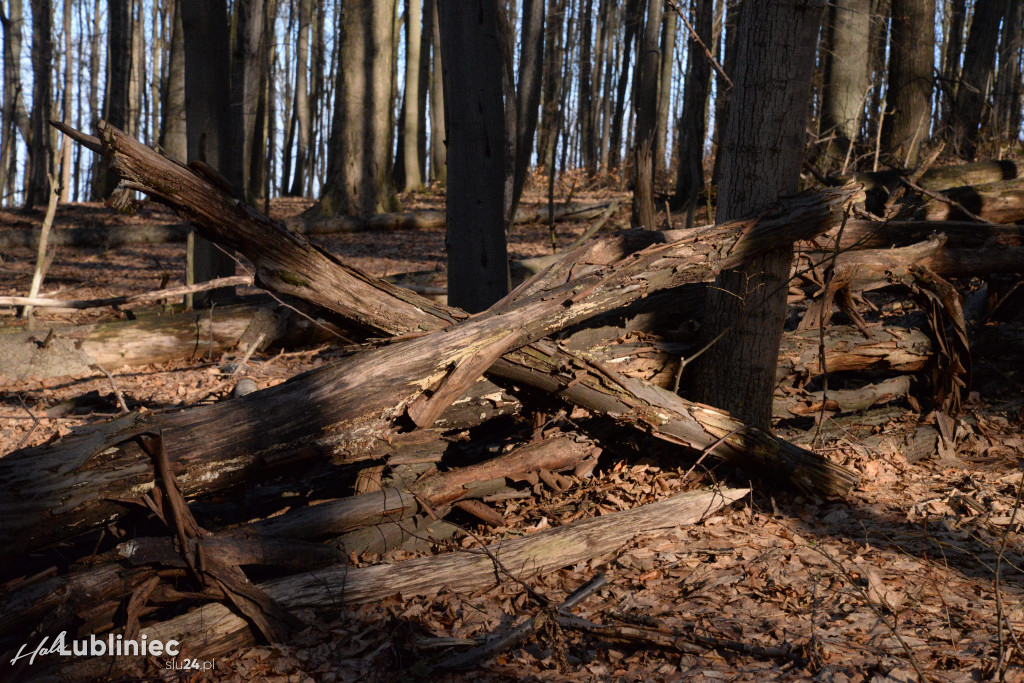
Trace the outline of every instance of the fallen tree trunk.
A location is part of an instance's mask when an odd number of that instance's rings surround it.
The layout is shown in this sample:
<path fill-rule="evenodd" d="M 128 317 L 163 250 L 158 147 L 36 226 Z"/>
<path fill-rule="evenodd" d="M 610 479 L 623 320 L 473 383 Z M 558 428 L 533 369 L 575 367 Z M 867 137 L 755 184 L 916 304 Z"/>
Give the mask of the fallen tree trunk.
<path fill-rule="evenodd" d="M 869 249 L 842 253 L 836 258 L 833 280 L 834 285 L 844 284 L 854 291 L 869 291 L 904 280 L 913 266 L 926 267 L 945 278 L 960 278 L 991 275 L 997 273 L 1024 273 L 1024 247 L 1006 246 L 996 248 L 948 249 L 945 236 L 939 235 L 928 240 L 904 247 L 888 249 Z M 833 265 L 833 254 L 822 252 L 808 252 L 800 255 L 807 260 L 796 264 L 797 271 L 812 263 L 822 267 Z"/>
<path fill-rule="evenodd" d="M 1024 181 L 1012 180 L 984 185 L 951 188 L 942 192 L 943 199 L 929 198 L 912 211 L 914 217 L 923 220 L 932 221 L 955 220 L 966 220 L 976 217 L 996 223 L 1006 224 L 1024 220 Z"/>
<path fill-rule="evenodd" d="M 492 586 L 507 578 L 491 558 L 496 557 L 519 581 L 614 552 L 633 537 L 695 523 L 747 494 L 749 489 L 718 489 L 711 491 L 688 492 L 649 505 L 579 521 L 512 540 L 497 542 L 487 547 L 487 552 L 463 551 L 405 561 L 357 568 L 341 565 L 259 584 L 261 591 L 291 611 L 310 609 L 332 613 L 345 605 L 366 604 L 397 595 L 407 596 L 422 595 L 444 588 L 459 592 L 474 591 Z M 256 641 L 247 621 L 221 604 L 210 604 L 170 620 L 140 630 L 151 640 L 177 640 L 183 644 L 183 654 L 203 660 L 217 658 Z M 92 658 L 67 667 L 63 673 L 75 678 L 88 676 L 96 672 L 109 675 L 111 660 Z M 114 661 L 116 666 L 128 666 L 136 663 L 121 657 Z"/>
<path fill-rule="evenodd" d="M 944 234 L 948 239 L 947 245 L 952 248 L 971 248 L 985 246 L 1024 246 L 1024 227 L 1016 225 L 993 225 L 971 221 L 875 221 L 859 219 L 849 219 L 842 230 L 840 249 L 844 251 L 898 247 L 905 246 L 928 239 L 936 234 Z M 813 241 L 801 242 L 797 244 L 798 249 L 809 251 L 819 251 L 831 253 L 835 248 L 835 240 L 840 230 L 836 227 Z"/>
<path fill-rule="evenodd" d="M 114 501 L 151 482 L 144 456 L 131 439 L 139 434 L 162 430 L 170 459 L 186 496 L 239 482 L 271 465 L 287 463 L 292 452 L 328 454 L 336 463 L 360 460 L 376 442 L 387 438 L 393 421 L 403 419 L 426 425 L 502 353 L 610 308 L 633 301 L 657 289 L 707 277 L 757 251 L 825 230 L 856 192 L 848 188 L 821 196 L 803 195 L 785 200 L 759 217 L 703 231 L 677 243 L 659 245 L 618 261 L 630 237 L 609 238 L 588 244 L 484 313 L 450 329 L 364 352 L 350 361 L 318 370 L 295 380 L 226 404 L 202 407 L 174 415 L 127 416 L 57 444 L 0 458 L 0 518 L 12 521 L 0 533 L 16 552 L 23 552 L 114 519 L 119 511 Z M 464 313 L 431 305 L 378 309 L 371 303 L 392 301 L 387 287 L 282 230 L 184 167 L 158 156 L 109 126 L 100 126 L 114 172 L 134 178 L 123 187 L 151 192 L 155 198 L 176 207 L 216 237 L 223 232 L 261 268 L 282 263 L 323 266 L 314 279 L 301 278 L 289 291 L 341 313 L 351 308 L 351 317 L 395 334 L 416 325 L 438 326 Z M 809 452 L 789 449 L 802 464 L 787 472 L 797 486 L 831 493 L 849 490 L 856 477 Z M 704 410 L 693 410 L 687 444 L 703 449 L 743 426 L 715 411 L 706 430 L 703 424 Z M 139 160 L 156 155 L 160 190 L 138 181 L 151 166 Z M 192 209 L 170 190 L 183 186 L 208 201 Z M 788 445 L 758 431 L 757 439 L 784 451 Z M 766 459 L 785 473 L 794 461 L 770 456 Z M 576 374 L 602 375 L 578 358 Z M 740 451 L 755 432 L 731 439 Z M 559 363 L 549 359 L 542 373 L 559 373 Z M 547 385 L 541 374 L 532 374 L 534 387 Z M 352 295 L 354 291 L 368 292 L 369 304 Z M 255 235 L 252 242 L 240 240 L 237 233 Z M 399 304 L 421 299 L 407 293 Z M 753 460 L 765 460 L 758 451 L 750 451 Z M 635 423 L 643 429 L 647 421 L 638 416 Z M 189 176 L 174 185 L 175 174 Z"/>
<path fill-rule="evenodd" d="M 48 242 L 51 246 L 64 246 L 80 248 L 108 248 L 135 245 L 185 242 L 190 228 L 186 223 L 163 224 L 154 224 L 130 225 L 120 225 L 93 227 L 57 228 L 51 231 Z M 38 245 L 39 231 L 34 229 L 12 229 L 0 231 L 0 249 L 28 248 L 33 249 Z"/>
<path fill-rule="evenodd" d="M 986 161 L 946 166 L 932 166 L 922 175 L 917 184 L 925 189 L 933 191 L 941 191 L 957 187 L 987 184 L 1024 177 L 1024 161 L 1016 160 L 1001 160 L 997 161 Z M 863 185 L 867 192 L 881 188 L 891 191 L 900 186 L 901 179 L 910 175 L 894 171 L 855 173 L 855 180 Z M 838 183 L 846 182 L 847 178 L 837 178 Z"/>
<path fill-rule="evenodd" d="M 323 342 L 330 336 L 327 331 L 284 307 L 268 301 L 267 303 L 238 305 L 200 311 L 143 314 L 134 319 L 76 325 L 40 325 L 32 332 L 6 327 L 0 331 L 0 377 L 23 379 L 92 373 L 91 366 L 98 365 L 110 370 L 126 366 L 136 366 L 215 354 L 253 344 L 262 333 L 261 349 L 276 343 L 288 344 L 292 341 L 310 344 Z"/>

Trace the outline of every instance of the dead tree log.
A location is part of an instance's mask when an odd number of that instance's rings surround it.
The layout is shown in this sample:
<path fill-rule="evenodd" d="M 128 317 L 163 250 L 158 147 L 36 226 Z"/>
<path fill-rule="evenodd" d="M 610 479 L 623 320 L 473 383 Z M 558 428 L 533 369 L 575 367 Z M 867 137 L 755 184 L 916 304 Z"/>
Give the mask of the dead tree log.
<path fill-rule="evenodd" d="M 949 220 L 967 220 L 976 217 L 996 223 L 1006 224 L 1024 220 L 1024 180 L 1011 180 L 992 184 L 952 188 L 942 192 L 942 198 L 929 198 L 911 211 L 913 217 L 922 220 L 934 221 Z"/>
<path fill-rule="evenodd" d="M 259 588 L 278 603 L 293 611 L 306 609 L 333 612 L 343 606 L 379 601 L 394 595 L 420 595 L 443 588 L 461 592 L 484 589 L 507 578 L 490 558 L 495 557 L 521 581 L 615 551 L 634 536 L 695 523 L 747 494 L 749 489 L 725 489 L 684 493 L 656 503 L 580 521 L 512 540 L 496 542 L 487 547 L 488 553 L 476 551 L 455 552 L 396 563 L 357 568 L 341 565 L 262 583 Z M 170 620 L 140 630 L 151 639 L 181 641 L 184 655 L 201 659 L 217 658 L 256 641 L 248 622 L 221 604 L 210 604 Z M 75 679 L 97 674 L 109 675 L 111 662 L 94 658 L 66 667 L 63 673 Z M 114 664 L 126 667 L 136 663 L 120 657 Z"/>
<path fill-rule="evenodd" d="M 264 335 L 259 347 L 302 341 L 307 344 L 321 343 L 331 336 L 327 330 L 268 300 L 267 303 L 238 305 L 201 311 L 144 314 L 134 319 L 76 325 L 41 325 L 33 332 L 4 328 L 0 333 L 0 377 L 23 379 L 91 373 L 91 365 L 98 365 L 111 370 L 125 366 L 138 366 L 182 358 L 200 357 L 248 346 Z"/>
<path fill-rule="evenodd" d="M 993 225 L 970 221 L 874 221 L 859 219 L 850 219 L 843 228 L 840 249 L 846 251 L 869 249 L 884 249 L 909 245 L 926 240 L 937 234 L 944 234 L 948 239 L 947 246 L 951 248 L 972 248 L 984 246 L 1024 246 L 1024 227 L 1016 225 Z M 835 239 L 840 235 L 836 227 L 815 240 L 797 243 L 797 248 L 806 251 L 820 251 L 831 253 L 835 248 Z"/>
<path fill-rule="evenodd" d="M 364 352 L 346 362 L 306 374 L 299 379 L 225 404 L 206 406 L 174 415 L 127 416 L 53 446 L 13 454 L 0 460 L 0 509 L 12 525 L 0 531 L 17 553 L 114 519 L 120 507 L 114 502 L 138 487 L 149 487 L 150 476 L 132 436 L 161 430 L 184 493 L 191 495 L 236 483 L 271 465 L 287 463 L 295 452 L 328 455 L 338 463 L 364 458 L 369 446 L 386 437 L 396 419 L 427 424 L 501 354 L 597 313 L 633 301 L 657 289 L 707 277 L 754 252 L 826 230 L 856 192 L 846 189 L 827 194 L 792 197 L 756 218 L 703 231 L 679 242 L 654 246 L 638 255 L 620 258 L 629 238 L 611 238 L 586 245 L 482 314 L 452 328 Z M 396 303 L 384 285 L 346 266 L 219 191 L 203 177 L 142 147 L 108 125 L 100 127 L 111 166 L 123 179 L 123 188 L 141 190 L 182 211 L 191 221 L 245 251 L 272 283 L 340 313 L 351 307 L 350 318 L 392 334 L 419 326 L 438 327 L 464 313 L 431 305 L 414 306 L 408 293 Z M 790 475 L 797 486 L 830 492 L 847 491 L 856 478 L 841 468 L 829 468 L 826 460 L 759 433 L 758 439 L 789 451 L 792 459 L 767 458 L 785 471 L 794 458 L 805 460 Z M 716 412 L 707 431 L 702 427 L 703 411 L 695 410 L 689 442 L 702 449 L 743 426 Z M 151 166 L 139 160 L 155 155 L 159 190 L 139 181 Z M 174 190 L 183 187 L 205 202 L 190 208 Z M 577 358 L 575 375 L 601 373 Z M 280 278 L 282 263 L 298 268 L 289 278 L 293 285 Z M 753 437 L 748 429 L 743 438 L 733 438 L 740 448 Z M 558 374 L 559 364 L 550 360 L 544 371 Z M 239 239 L 237 234 L 252 234 L 252 242 Z M 352 294 L 365 292 L 370 305 Z M 374 304 L 395 303 L 382 312 Z M 535 387 L 546 384 L 538 374 Z M 298 272 L 318 273 L 310 279 Z"/>

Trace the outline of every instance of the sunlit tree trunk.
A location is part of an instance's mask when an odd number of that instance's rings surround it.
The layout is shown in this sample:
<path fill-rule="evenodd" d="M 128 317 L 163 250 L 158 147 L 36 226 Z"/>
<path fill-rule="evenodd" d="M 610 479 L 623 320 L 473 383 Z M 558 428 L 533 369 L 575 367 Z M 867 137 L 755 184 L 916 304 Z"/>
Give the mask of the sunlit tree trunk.
<path fill-rule="evenodd" d="M 162 98 L 163 108 L 160 142 L 161 147 L 171 156 L 180 160 L 187 160 L 187 144 L 185 102 L 185 69 L 184 36 L 181 21 L 180 1 L 173 0 L 173 5 L 169 46 L 167 77 Z"/>
<path fill-rule="evenodd" d="M 921 146 L 927 138 L 930 124 L 933 77 L 933 52 L 935 41 L 934 0 L 892 0 L 891 38 L 885 119 L 882 132 L 882 146 L 891 156 L 894 164 L 911 168 L 916 167 Z"/>
<path fill-rule="evenodd" d="M 678 19 L 675 11 L 668 7 L 664 13 L 662 35 L 662 48 L 658 94 L 658 110 L 654 150 L 654 169 L 667 172 L 668 168 L 667 149 L 667 137 L 671 104 L 672 85 L 674 69 L 674 57 L 677 23 Z"/>
<path fill-rule="evenodd" d="M 308 95 L 308 81 L 307 76 L 310 60 L 310 36 L 313 8 L 313 0 L 298 0 L 298 38 L 296 54 L 295 105 L 294 117 L 296 122 L 297 139 L 291 187 L 289 194 L 293 196 L 301 196 L 303 192 L 310 139 L 311 113 Z"/>
<path fill-rule="evenodd" d="M 871 20 L 872 0 L 836 0 L 829 5 L 826 15 L 827 49 L 824 56 L 824 72 L 823 99 L 821 107 L 821 134 L 827 136 L 830 141 L 825 150 L 828 168 L 841 167 L 852 145 L 859 139 L 866 98 L 870 81 L 869 39 Z"/>
<path fill-rule="evenodd" d="M 657 122 L 658 96 L 661 55 L 659 44 L 664 4 L 658 0 L 650 0 L 640 44 L 640 57 L 638 62 L 636 96 L 636 133 L 633 150 L 635 186 L 633 195 L 632 218 L 634 226 L 650 229 L 656 229 L 653 196 L 654 150 Z"/>
<path fill-rule="evenodd" d="M 744 3 L 738 19 L 736 67 L 729 119 L 721 141 L 721 177 L 718 193 L 718 222 L 725 221 L 751 213 L 798 189 L 806 135 L 806 122 L 817 37 L 825 4 L 824 0 L 768 0 Z M 780 245 L 779 249 L 752 260 L 739 269 L 723 271 L 706 293 L 703 339 L 715 344 L 694 361 L 692 392 L 698 400 L 730 411 L 738 420 L 759 427 L 769 429 L 779 343 L 786 314 L 789 276 L 793 255 L 792 245 Z"/>

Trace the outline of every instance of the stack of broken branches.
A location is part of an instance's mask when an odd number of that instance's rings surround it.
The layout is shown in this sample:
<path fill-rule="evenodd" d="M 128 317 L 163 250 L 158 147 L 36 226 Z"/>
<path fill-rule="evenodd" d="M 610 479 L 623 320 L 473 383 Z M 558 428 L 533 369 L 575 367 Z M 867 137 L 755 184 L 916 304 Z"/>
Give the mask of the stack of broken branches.
<path fill-rule="evenodd" d="M 510 391 L 526 404 L 541 396 L 649 435 L 687 453 L 706 453 L 791 489 L 820 496 L 843 496 L 858 482 L 855 473 L 816 454 L 742 423 L 721 410 L 687 401 L 671 391 L 613 369 L 594 357 L 549 339 L 554 334 L 671 289 L 711 281 L 719 272 L 780 244 L 812 239 L 840 225 L 860 193 L 856 184 L 789 197 L 748 219 L 679 234 L 637 230 L 590 241 L 544 269 L 485 312 L 472 316 L 367 275 L 251 208 L 218 186 L 203 169 L 167 159 L 101 121 L 96 138 L 55 123 L 65 133 L 104 157 L 120 180 L 110 205 L 130 210 L 134 191 L 174 209 L 205 237 L 250 259 L 256 285 L 318 311 L 332 324 L 370 339 L 355 354 L 284 383 L 237 399 L 168 414 L 134 412 L 39 447 L 17 451 L 0 460 L 0 537 L 15 561 L 3 593 L 9 607 L 0 639 L 22 634 L 29 625 L 46 634 L 73 626 L 95 633 L 123 626 L 121 600 L 129 600 L 130 627 L 166 640 L 177 634 L 197 657 L 221 653 L 255 637 L 281 638 L 296 626 L 294 610 L 323 606 L 328 596 L 345 604 L 426 590 L 440 583 L 475 589 L 499 579 L 498 566 L 514 567 L 519 578 L 591 557 L 597 548 L 615 547 L 643 529 L 691 523 L 746 494 L 742 488 L 692 492 L 633 510 L 577 522 L 545 534 L 491 545 L 484 553 L 461 553 L 357 570 L 346 565 L 346 535 L 371 525 L 416 519 L 439 520 L 453 504 L 485 521 L 497 514 L 480 500 L 518 477 L 542 471 L 557 487 L 557 472 L 579 468 L 595 458 L 599 447 L 582 433 L 538 431 L 533 442 L 489 461 L 388 486 L 368 486 L 364 494 L 286 511 L 269 519 L 207 531 L 192 520 L 187 503 L 268 480 L 284 470 L 322 477 L 323 467 L 357 465 L 378 475 L 382 466 L 436 462 L 444 448 L 439 431 L 463 397 L 503 397 Z M 139 626 L 139 619 L 170 600 L 218 600 L 166 622 Z M 143 508 L 172 532 L 124 540 L 128 516 Z M 242 566 L 272 566 L 286 575 L 255 587 L 245 581 Z M 103 551 L 58 570 L 44 566 L 58 544 L 65 553 Z"/>

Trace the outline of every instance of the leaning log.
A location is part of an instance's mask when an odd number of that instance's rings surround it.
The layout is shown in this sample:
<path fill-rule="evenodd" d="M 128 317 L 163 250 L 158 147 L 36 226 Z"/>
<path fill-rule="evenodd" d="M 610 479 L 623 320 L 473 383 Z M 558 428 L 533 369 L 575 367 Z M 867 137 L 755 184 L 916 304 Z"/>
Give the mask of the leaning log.
<path fill-rule="evenodd" d="M 259 588 L 290 611 L 311 610 L 335 613 L 344 606 L 377 602 L 396 595 L 407 596 L 423 595 L 442 589 L 464 592 L 485 589 L 509 578 L 492 560 L 494 556 L 519 581 L 612 553 L 633 537 L 696 523 L 746 495 L 750 489 L 720 489 L 683 493 L 663 501 L 579 521 L 512 540 L 498 541 L 486 547 L 486 552 L 474 550 L 443 554 L 400 562 L 363 567 L 337 566 L 262 583 Z M 184 655 L 202 660 L 215 659 L 256 641 L 248 622 L 221 604 L 211 604 L 140 631 L 150 639 L 181 641 Z M 97 673 L 109 676 L 111 661 L 93 658 L 65 668 L 65 673 L 76 680 Z M 113 665 L 126 667 L 137 663 L 120 657 Z"/>

